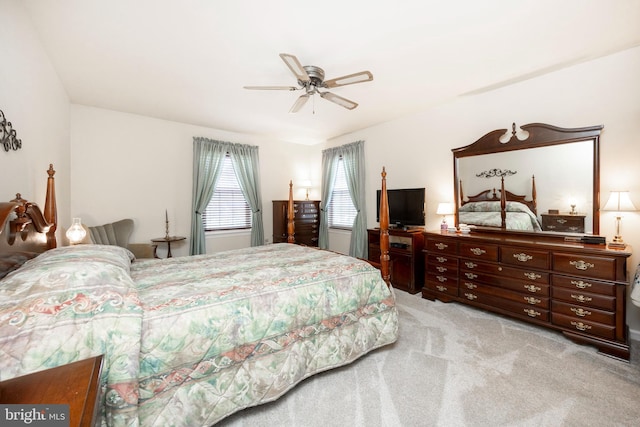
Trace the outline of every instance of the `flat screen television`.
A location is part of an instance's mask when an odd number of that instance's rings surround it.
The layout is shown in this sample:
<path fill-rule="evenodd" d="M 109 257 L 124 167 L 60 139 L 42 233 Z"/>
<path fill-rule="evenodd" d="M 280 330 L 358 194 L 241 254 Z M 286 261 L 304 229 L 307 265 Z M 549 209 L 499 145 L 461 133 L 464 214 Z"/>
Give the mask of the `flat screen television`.
<path fill-rule="evenodd" d="M 425 188 L 410 188 L 408 189 L 395 189 L 387 190 L 387 194 L 389 207 L 389 216 L 390 226 L 397 228 L 404 228 L 414 226 L 425 226 L 425 214 L 424 210 L 425 202 Z M 377 222 L 380 222 L 380 204 L 381 190 L 377 190 Z"/>

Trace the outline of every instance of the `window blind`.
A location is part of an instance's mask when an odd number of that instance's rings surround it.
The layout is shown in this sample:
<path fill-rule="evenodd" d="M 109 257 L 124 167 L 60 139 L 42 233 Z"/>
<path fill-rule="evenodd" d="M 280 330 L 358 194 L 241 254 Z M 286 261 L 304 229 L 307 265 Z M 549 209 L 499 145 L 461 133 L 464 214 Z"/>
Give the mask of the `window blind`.
<path fill-rule="evenodd" d="M 328 217 L 329 227 L 335 228 L 350 229 L 352 228 L 357 212 L 352 202 L 350 194 L 347 185 L 345 169 L 342 158 L 340 158 L 337 165 L 335 181 L 333 191 L 330 202 L 328 206 Z"/>
<path fill-rule="evenodd" d="M 203 223 L 205 231 L 225 230 L 236 229 L 246 229 L 251 228 L 251 210 L 241 190 L 232 165 L 231 158 L 228 154 L 224 159 L 220 176 L 215 188 L 213 195 L 207 206 L 203 216 Z"/>

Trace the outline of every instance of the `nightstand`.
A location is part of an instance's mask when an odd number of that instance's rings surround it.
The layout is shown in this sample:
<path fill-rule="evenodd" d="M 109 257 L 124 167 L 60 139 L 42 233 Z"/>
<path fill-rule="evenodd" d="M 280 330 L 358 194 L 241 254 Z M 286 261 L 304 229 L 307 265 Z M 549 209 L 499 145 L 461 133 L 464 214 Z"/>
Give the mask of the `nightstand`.
<path fill-rule="evenodd" d="M 557 214 L 541 213 L 542 223 L 542 229 L 546 231 L 571 232 L 576 233 L 584 233 L 585 229 L 585 214 L 577 213 L 579 214 L 561 213 Z"/>
<path fill-rule="evenodd" d="M 101 355 L 65 365 L 25 375 L 0 382 L 0 403 L 7 404 L 69 404 L 69 426 L 94 426 L 98 406 L 99 382 L 102 366 L 103 356 Z"/>

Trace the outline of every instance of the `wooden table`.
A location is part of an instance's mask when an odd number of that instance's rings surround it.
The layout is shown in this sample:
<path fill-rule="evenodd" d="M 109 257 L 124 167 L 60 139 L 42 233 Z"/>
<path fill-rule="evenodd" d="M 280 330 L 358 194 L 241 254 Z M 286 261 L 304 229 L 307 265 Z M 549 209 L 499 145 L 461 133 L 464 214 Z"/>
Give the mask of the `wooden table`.
<path fill-rule="evenodd" d="M 58 367 L 45 370 L 0 382 L 0 403 L 7 404 L 69 404 L 69 426 L 94 426 L 98 405 L 99 380 L 102 366 L 103 356 L 101 355 Z"/>
<path fill-rule="evenodd" d="M 171 248 L 171 244 L 172 242 L 181 241 L 186 239 L 186 237 L 182 236 L 167 236 L 159 238 L 155 238 L 151 240 L 154 243 L 166 243 L 168 248 L 167 257 L 168 258 L 172 257 Z M 154 256 L 155 258 L 159 258 L 157 255 L 156 251 L 156 247 L 154 247 Z"/>

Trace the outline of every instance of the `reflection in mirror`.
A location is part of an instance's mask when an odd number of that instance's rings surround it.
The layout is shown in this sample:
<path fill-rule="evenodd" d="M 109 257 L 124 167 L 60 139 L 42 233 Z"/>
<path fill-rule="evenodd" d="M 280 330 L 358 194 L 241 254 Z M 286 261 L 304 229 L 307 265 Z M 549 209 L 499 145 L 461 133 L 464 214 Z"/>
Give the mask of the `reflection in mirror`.
<path fill-rule="evenodd" d="M 505 172 L 510 171 L 504 177 L 505 190 L 524 196 L 527 201 L 533 201 L 533 177 L 535 177 L 536 210 L 534 214 L 541 230 L 542 218 L 541 214 L 556 211 L 560 214 L 569 215 L 574 204 L 575 215 L 584 215 L 584 232 L 593 233 L 593 167 L 593 139 L 567 144 L 544 147 L 524 151 L 520 150 L 466 157 L 458 160 L 458 177 L 464 204 L 470 197 L 487 190 L 495 189 L 498 200 L 501 186 L 501 177 L 494 174 L 483 173 L 494 169 L 498 169 Z M 474 224 L 474 216 L 466 214 L 463 208 L 460 213 L 460 223 Z M 511 228 L 523 230 L 536 228 L 528 228 L 517 221 Z M 500 226 L 500 222 L 491 226 Z M 491 225 L 481 223 L 476 225 Z"/>
<path fill-rule="evenodd" d="M 452 150 L 454 155 L 454 189 L 456 204 L 456 224 L 464 223 L 510 231 L 553 232 L 599 234 L 599 136 L 603 126 L 595 126 L 579 128 L 563 128 L 541 123 L 532 123 L 517 129 L 514 123 L 511 130 L 499 129 L 488 133 L 472 144 Z"/>

